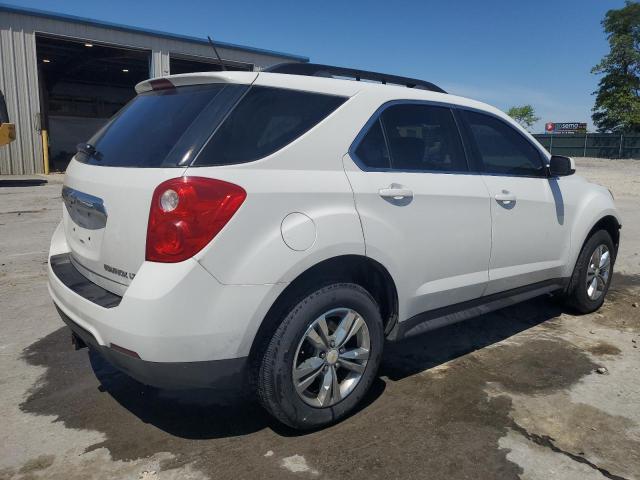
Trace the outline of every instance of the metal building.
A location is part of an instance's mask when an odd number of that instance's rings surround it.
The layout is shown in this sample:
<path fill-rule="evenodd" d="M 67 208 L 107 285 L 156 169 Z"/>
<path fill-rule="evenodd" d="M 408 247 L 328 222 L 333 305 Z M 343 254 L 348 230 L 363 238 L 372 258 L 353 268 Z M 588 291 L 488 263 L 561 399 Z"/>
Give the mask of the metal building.
<path fill-rule="evenodd" d="M 46 166 L 44 143 L 48 145 L 47 154 L 49 169 L 63 171 L 75 150 L 76 143 L 87 139 L 134 95 L 134 85 L 143 79 L 174 73 L 220 70 L 214 51 L 206 39 L 149 30 L 78 17 L 0 4 L 0 88 L 5 94 L 9 117 L 16 126 L 17 139 L 12 143 L 0 149 L 0 174 L 24 174 L 45 173 Z M 220 42 L 216 42 L 217 50 L 228 70 L 258 70 L 282 62 L 309 62 L 306 57 Z"/>

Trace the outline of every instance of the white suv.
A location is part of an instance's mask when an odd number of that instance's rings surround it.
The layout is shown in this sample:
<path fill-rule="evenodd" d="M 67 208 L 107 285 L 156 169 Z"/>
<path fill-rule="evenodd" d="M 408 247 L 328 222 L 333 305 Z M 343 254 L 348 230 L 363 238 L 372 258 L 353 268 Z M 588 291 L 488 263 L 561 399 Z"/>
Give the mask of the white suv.
<path fill-rule="evenodd" d="M 619 240 L 620 219 L 610 192 L 575 175 L 571 158 L 550 156 L 526 131 L 495 107 L 448 94 L 429 82 L 325 66 L 284 64 L 265 72 L 215 72 L 172 76 L 139 83 L 136 97 L 87 143 L 80 145 L 65 177 L 63 218 L 52 238 L 49 266 L 49 291 L 78 346 L 89 345 L 117 367 L 145 384 L 163 387 L 251 388 L 274 417 L 295 428 L 315 428 L 341 419 L 363 398 L 377 373 L 385 341 L 394 341 L 552 291 L 564 296 L 579 313 L 600 308 L 608 289 Z"/>

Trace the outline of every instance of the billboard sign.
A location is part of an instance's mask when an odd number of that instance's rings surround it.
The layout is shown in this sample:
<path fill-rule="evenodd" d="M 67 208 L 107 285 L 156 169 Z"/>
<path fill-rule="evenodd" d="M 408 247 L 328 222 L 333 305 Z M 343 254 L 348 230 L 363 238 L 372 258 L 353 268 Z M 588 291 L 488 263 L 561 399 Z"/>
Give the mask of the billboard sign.
<path fill-rule="evenodd" d="M 545 125 L 545 133 L 563 134 L 567 134 L 586 133 L 587 129 L 587 124 L 584 122 L 547 122 Z"/>

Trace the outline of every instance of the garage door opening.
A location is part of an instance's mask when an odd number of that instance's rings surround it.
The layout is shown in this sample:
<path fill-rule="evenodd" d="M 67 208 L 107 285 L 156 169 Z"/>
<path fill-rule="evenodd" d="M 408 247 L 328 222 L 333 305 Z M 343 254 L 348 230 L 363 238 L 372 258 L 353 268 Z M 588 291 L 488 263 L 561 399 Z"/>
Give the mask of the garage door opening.
<path fill-rule="evenodd" d="M 41 128 L 47 130 L 49 135 L 49 159 L 51 171 L 64 171 L 75 151 L 78 143 L 86 141 L 114 114 L 135 96 L 135 84 L 150 77 L 150 52 L 96 44 L 88 41 L 61 39 L 37 35 L 36 43 L 39 72 L 39 84 L 41 100 Z"/>
<path fill-rule="evenodd" d="M 221 71 L 222 69 L 218 61 L 211 59 L 202 59 L 171 54 L 170 57 L 170 74 L 177 74 L 214 71 Z M 246 71 L 253 71 L 253 65 L 246 63 L 223 61 L 224 65 L 227 70 Z"/>

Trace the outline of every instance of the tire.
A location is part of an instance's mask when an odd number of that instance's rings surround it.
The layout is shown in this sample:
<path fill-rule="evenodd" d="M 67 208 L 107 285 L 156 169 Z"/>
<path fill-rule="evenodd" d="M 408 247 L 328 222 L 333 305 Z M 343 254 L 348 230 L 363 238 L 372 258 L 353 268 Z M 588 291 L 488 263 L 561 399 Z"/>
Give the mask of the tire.
<path fill-rule="evenodd" d="M 308 295 L 293 307 L 274 333 L 263 355 L 257 376 L 258 397 L 265 409 L 284 424 L 299 430 L 313 429 L 334 423 L 348 415 L 363 398 L 375 379 L 380 364 L 384 342 L 383 325 L 378 306 L 370 294 L 358 285 L 350 283 L 333 283 L 319 289 Z M 369 344 L 368 358 L 364 359 L 364 349 Z M 348 341 L 344 345 L 341 341 L 348 337 Z M 322 389 L 322 382 L 330 388 Z M 333 383 L 334 374 L 337 384 Z"/>
<path fill-rule="evenodd" d="M 615 247 L 609 232 L 600 229 L 590 236 L 584 244 L 577 261 L 567 290 L 566 303 L 580 313 L 585 314 L 598 310 L 603 304 L 611 282 L 616 253 Z M 608 271 L 604 279 L 599 264 L 596 270 L 600 272 L 594 277 L 592 276 L 594 268 L 592 260 L 595 256 L 602 257 L 595 250 L 604 247 L 608 253 Z M 595 278 L 597 285 L 597 295 L 592 294 L 587 283 L 587 274 L 590 278 Z"/>

